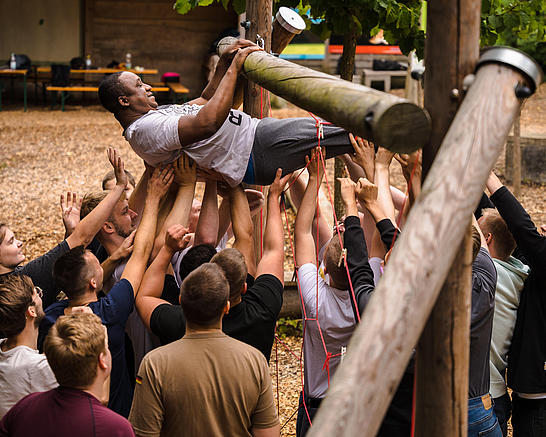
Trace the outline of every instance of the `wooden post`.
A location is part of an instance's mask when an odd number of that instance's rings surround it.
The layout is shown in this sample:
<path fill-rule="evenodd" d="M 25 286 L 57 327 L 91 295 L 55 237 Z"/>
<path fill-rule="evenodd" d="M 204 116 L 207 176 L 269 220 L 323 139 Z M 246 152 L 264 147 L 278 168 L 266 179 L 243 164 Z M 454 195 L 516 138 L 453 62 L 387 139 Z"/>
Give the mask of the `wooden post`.
<path fill-rule="evenodd" d="M 466 224 L 465 235 L 442 289 L 419 341 L 416 358 L 416 376 L 415 433 L 419 436 L 435 436 L 458 437 L 467 435 L 468 378 L 470 329 L 471 286 L 471 246 L 470 228 L 471 212 L 464 220 Z M 463 97 L 463 78 L 473 72 L 479 55 L 480 20 L 481 0 L 462 0 L 458 2 L 439 0 L 428 4 L 427 13 L 427 39 L 425 49 L 425 108 L 429 111 L 432 121 L 431 141 L 423 150 L 423 178 L 425 178 Z"/>
<path fill-rule="evenodd" d="M 293 38 L 297 34 L 301 33 L 305 28 L 305 22 L 297 12 L 286 7 L 280 7 L 276 15 L 272 26 L 271 47 L 271 52 L 275 54 L 280 54 Z"/>
<path fill-rule="evenodd" d="M 423 185 L 422 192 L 413 208 L 385 269 L 385 273 L 371 298 L 348 347 L 348 352 L 333 378 L 332 383 L 315 419 L 310 436 L 335 436 L 374 435 L 378 429 L 418 339 L 449 271 L 468 226 L 468 219 L 477 204 L 490 171 L 496 161 L 521 104 L 514 91 L 514 85 L 519 82 L 527 83 L 527 77 L 504 64 L 485 64 L 477 71 L 475 80 L 446 135 Z"/>
<path fill-rule="evenodd" d="M 245 38 L 256 43 L 258 34 L 262 38 L 265 50 L 269 52 L 271 48 L 272 16 L 272 0 L 247 0 L 246 5 L 246 18 L 250 23 L 250 27 L 246 29 Z M 262 90 L 260 86 L 249 80 L 245 80 L 244 101 L 243 107 L 244 111 L 253 117 L 260 118 L 269 116 L 268 109 L 268 98 L 266 90 Z M 265 223 L 265 202 L 264 207 L 260 213 L 253 218 L 254 230 L 254 246 L 257 265 L 261 259 L 262 227 L 266 225 L 260 219 L 261 214 L 264 218 Z M 259 190 L 263 187 L 253 186 L 248 187 Z M 267 196 L 266 189 L 263 194 Z"/>
<path fill-rule="evenodd" d="M 514 123 L 513 132 L 512 155 L 512 180 L 513 192 L 516 197 L 519 197 L 521 194 L 521 140 L 520 123 L 521 109 Z"/>

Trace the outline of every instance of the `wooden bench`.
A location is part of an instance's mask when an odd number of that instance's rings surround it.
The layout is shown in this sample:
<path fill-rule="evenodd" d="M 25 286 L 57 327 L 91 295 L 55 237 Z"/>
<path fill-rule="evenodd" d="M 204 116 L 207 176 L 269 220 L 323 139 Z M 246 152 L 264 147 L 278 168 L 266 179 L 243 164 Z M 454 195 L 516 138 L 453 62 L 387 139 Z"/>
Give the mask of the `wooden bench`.
<path fill-rule="evenodd" d="M 182 95 L 182 98 L 185 103 L 186 97 L 186 96 L 189 92 L 189 89 L 181 84 L 177 82 L 168 82 L 167 85 L 171 91 L 173 96 L 173 103 L 177 103 L 178 97 L 178 95 Z"/>
<path fill-rule="evenodd" d="M 47 86 L 46 89 L 47 91 L 56 92 L 61 92 L 61 110 L 64 111 L 65 103 L 66 99 L 68 98 L 69 92 L 98 92 L 98 86 Z M 152 87 L 152 92 L 170 92 L 170 88 L 165 86 L 159 86 L 155 87 Z M 54 100 L 52 100 L 52 108 L 54 103 Z"/>
<path fill-rule="evenodd" d="M 381 70 L 363 69 L 361 83 L 367 87 L 371 87 L 372 81 L 380 81 L 384 83 L 384 91 L 389 92 L 391 88 L 391 77 L 405 77 L 407 73 L 405 70 L 397 70 L 393 71 L 389 70 Z"/>

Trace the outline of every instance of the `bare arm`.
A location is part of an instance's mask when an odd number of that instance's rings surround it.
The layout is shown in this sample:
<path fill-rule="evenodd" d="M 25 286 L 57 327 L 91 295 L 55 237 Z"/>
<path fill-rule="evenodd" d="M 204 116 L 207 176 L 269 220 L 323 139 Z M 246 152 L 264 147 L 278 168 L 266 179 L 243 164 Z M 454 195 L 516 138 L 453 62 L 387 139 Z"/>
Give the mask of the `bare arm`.
<path fill-rule="evenodd" d="M 156 169 L 149 182 L 145 206 L 140 224 L 135 235 L 133 252 L 123 272 L 122 279 L 126 279 L 131 283 L 134 293 L 138 291 L 142 277 L 144 273 L 153 247 L 157 221 L 157 217 L 160 199 L 167 193 L 168 189 L 174 178 L 172 167 L 162 170 Z"/>
<path fill-rule="evenodd" d="M 169 266 L 174 253 L 179 250 L 183 250 L 188 244 L 190 235 L 187 233 L 188 229 L 180 225 L 173 225 L 167 232 L 165 238 L 166 242 L 152 263 L 146 271 L 144 275 L 137 295 L 135 299 L 135 305 L 140 317 L 149 331 L 150 329 L 150 321 L 152 314 L 156 307 L 169 302 L 161 299 L 164 284 L 165 274 Z"/>
<path fill-rule="evenodd" d="M 103 278 L 110 278 L 114 272 L 115 268 L 124 260 L 131 255 L 133 248 L 134 238 L 137 231 L 133 231 L 123 242 L 118 249 L 117 249 L 100 265 L 103 269 Z"/>
<path fill-rule="evenodd" d="M 386 149 L 379 147 L 378 151 L 376 155 L 375 166 L 374 184 L 377 186 L 378 192 L 377 201 L 383 213 L 394 223 L 396 223 L 395 209 L 393 203 L 390 189 L 389 172 L 389 167 L 394 155 L 394 154 Z M 374 212 L 370 211 L 374 217 L 375 218 Z"/>
<path fill-rule="evenodd" d="M 200 213 L 198 221 L 196 226 L 194 240 L 194 245 L 205 244 L 216 246 L 219 226 L 219 215 L 217 195 L 217 181 L 207 180 Z"/>
<path fill-rule="evenodd" d="M 256 275 L 257 277 L 263 274 L 270 274 L 276 276 L 284 285 L 284 234 L 279 201 L 282 192 L 291 175 L 289 174 L 281 178 L 282 170 L 278 168 L 274 182 L 270 185 L 267 201 L 267 215 L 266 226 L 264 234 L 264 249 L 262 257 L 258 265 Z"/>
<path fill-rule="evenodd" d="M 316 205 L 318 189 L 320 185 L 324 173 L 321 168 L 320 158 L 317 159 L 318 153 L 316 149 L 312 152 L 311 161 L 308 167 L 309 175 L 309 181 L 296 217 L 294 234 L 295 238 L 296 266 L 298 267 L 304 264 L 311 263 L 316 264 L 316 249 L 312 232 L 312 224 Z M 307 156 L 305 160 L 309 161 Z"/>
<path fill-rule="evenodd" d="M 230 66 L 223 77 L 213 96 L 208 100 L 200 111 L 196 115 L 186 116 L 181 116 L 178 123 L 178 127 L 180 143 L 182 147 L 204 139 L 208 138 L 219 130 L 229 114 L 233 104 L 233 99 L 237 82 L 238 74 L 241 69 L 248 54 L 261 48 L 255 45 L 238 50 Z"/>
<path fill-rule="evenodd" d="M 155 168 L 149 166 L 144 160 L 145 170 L 132 193 L 130 198 L 128 199 L 129 207 L 139 215 L 139 217 L 141 216 L 144 208 L 146 197 L 147 187 L 149 179 Z"/>
<path fill-rule="evenodd" d="M 116 180 L 116 185 L 98 205 L 82 220 L 78 223 L 73 232 L 66 240 L 70 249 L 82 245 L 87 246 L 91 242 L 111 213 L 114 207 L 124 193 L 125 187 L 127 183 L 127 177 L 124 170 L 123 162 L 116 149 L 108 148 L 108 157 L 114 169 Z"/>
<path fill-rule="evenodd" d="M 196 165 L 187 155 L 182 154 L 174 164 L 173 162 L 174 180 L 178 185 L 178 190 L 172 207 L 162 224 L 154 243 L 154 247 L 152 253 L 152 258 L 156 255 L 165 242 L 166 231 L 174 224 L 179 224 L 187 226 L 191 209 L 191 205 L 195 191 L 196 175 Z"/>
<path fill-rule="evenodd" d="M 239 250 L 244 256 L 249 275 L 256 276 L 255 253 L 253 235 L 253 225 L 247 198 L 241 185 L 231 189 L 230 194 L 230 205 L 232 228 L 235 239 L 233 247 Z"/>

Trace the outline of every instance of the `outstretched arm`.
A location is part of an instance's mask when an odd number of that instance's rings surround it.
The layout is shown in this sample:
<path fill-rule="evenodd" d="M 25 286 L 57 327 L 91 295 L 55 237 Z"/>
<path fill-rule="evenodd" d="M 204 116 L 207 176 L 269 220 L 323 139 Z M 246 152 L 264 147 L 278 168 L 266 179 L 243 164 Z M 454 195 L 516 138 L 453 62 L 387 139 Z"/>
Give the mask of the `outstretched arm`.
<path fill-rule="evenodd" d="M 202 244 L 209 244 L 213 246 L 217 245 L 219 222 L 219 215 L 217 193 L 217 182 L 213 180 L 207 180 L 206 182 L 201 209 L 195 231 L 194 242 L 194 246 Z"/>
<path fill-rule="evenodd" d="M 123 272 L 122 279 L 126 279 L 131 283 L 134 293 L 138 291 L 142 277 L 145 271 L 152 249 L 154 243 L 158 211 L 160 199 L 167 193 L 168 189 L 174 178 L 172 166 L 162 170 L 156 169 L 149 181 L 146 202 L 141 221 L 137 230 L 134 240 L 133 252 Z"/>
<path fill-rule="evenodd" d="M 291 173 L 281 178 L 282 173 L 282 169 L 278 169 L 274 180 L 269 189 L 267 201 L 267 215 L 266 226 L 264 234 L 264 249 L 262 257 L 258 265 L 256 276 L 258 277 L 263 274 L 270 274 L 276 276 L 284 285 L 284 235 L 279 200 L 284 188 L 290 177 Z"/>
<path fill-rule="evenodd" d="M 115 149 L 109 148 L 107 152 L 109 160 L 113 167 L 116 179 L 116 185 L 98 205 L 82 220 L 77 224 L 73 232 L 66 240 L 67 244 L 71 249 L 80 245 L 86 246 L 91 242 L 111 213 L 114 207 L 124 193 L 125 188 L 127 184 L 127 177 L 124 170 L 124 165 L 122 160 L 118 153 Z"/>
<path fill-rule="evenodd" d="M 152 263 L 146 271 L 135 299 L 135 306 L 143 322 L 150 332 L 150 321 L 152 314 L 156 307 L 169 302 L 161 299 L 164 284 L 165 274 L 169 266 L 174 253 L 185 248 L 190 240 L 187 228 L 175 223 L 166 233 L 165 238 L 165 243 Z"/>
<path fill-rule="evenodd" d="M 322 170 L 318 149 L 314 149 L 311 155 L 311 161 L 307 168 L 309 173 L 309 180 L 299 209 L 296 217 L 294 233 L 296 258 L 295 263 L 297 267 L 310 263 L 316 264 L 316 249 L 312 232 L 312 225 L 315 212 L 318 190 L 324 174 Z M 310 162 L 307 156 L 305 161 Z"/>
<path fill-rule="evenodd" d="M 188 116 L 181 116 L 178 123 L 179 142 L 182 147 L 208 138 L 219 130 L 226 119 L 233 105 L 233 100 L 237 82 L 238 74 L 241 70 L 248 54 L 261 49 L 255 44 L 246 47 L 242 49 L 238 49 L 230 65 L 211 98 L 206 102 L 201 110 L 197 114 Z M 199 100 L 194 102 L 199 104 Z"/>
<path fill-rule="evenodd" d="M 81 197 L 78 198 L 77 193 L 73 192 L 67 192 L 65 201 L 65 196 L 61 193 L 60 204 L 62 212 L 63 223 L 65 228 L 65 239 L 67 239 L 73 232 L 80 221 L 80 212 L 83 198 Z"/>
<path fill-rule="evenodd" d="M 253 235 L 253 225 L 247 198 L 241 185 L 231 189 L 230 194 L 230 205 L 232 228 L 235 239 L 233 247 L 239 250 L 244 256 L 249 275 L 256 276 L 255 253 Z"/>
<path fill-rule="evenodd" d="M 356 198 L 356 185 L 351 179 L 345 178 L 341 178 L 341 193 L 343 201 L 345 205 L 347 217 L 345 219 L 344 246 L 347 251 L 347 265 L 354 292 L 354 299 L 350 296 L 351 303 L 356 320 L 358 320 L 357 309 L 359 314 L 362 313 L 369 300 L 374 289 L 373 272 L 368 261 L 368 254 L 363 231 L 359 219 Z"/>

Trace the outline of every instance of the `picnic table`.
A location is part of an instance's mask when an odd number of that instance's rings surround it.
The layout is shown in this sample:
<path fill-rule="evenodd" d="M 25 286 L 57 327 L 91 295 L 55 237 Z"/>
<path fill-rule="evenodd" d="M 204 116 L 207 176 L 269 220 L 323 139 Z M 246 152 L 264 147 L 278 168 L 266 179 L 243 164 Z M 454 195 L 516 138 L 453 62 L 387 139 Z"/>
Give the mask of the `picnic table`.
<path fill-rule="evenodd" d="M 24 84 L 24 111 L 27 112 L 27 78 L 28 70 L 24 69 L 0 69 L 0 76 L 10 76 L 13 81 L 13 77 L 20 77 L 22 76 Z M 2 99 L 1 88 L 0 91 L 0 112 L 2 109 Z M 12 90 L 13 88 L 13 82 L 12 84 Z"/>

